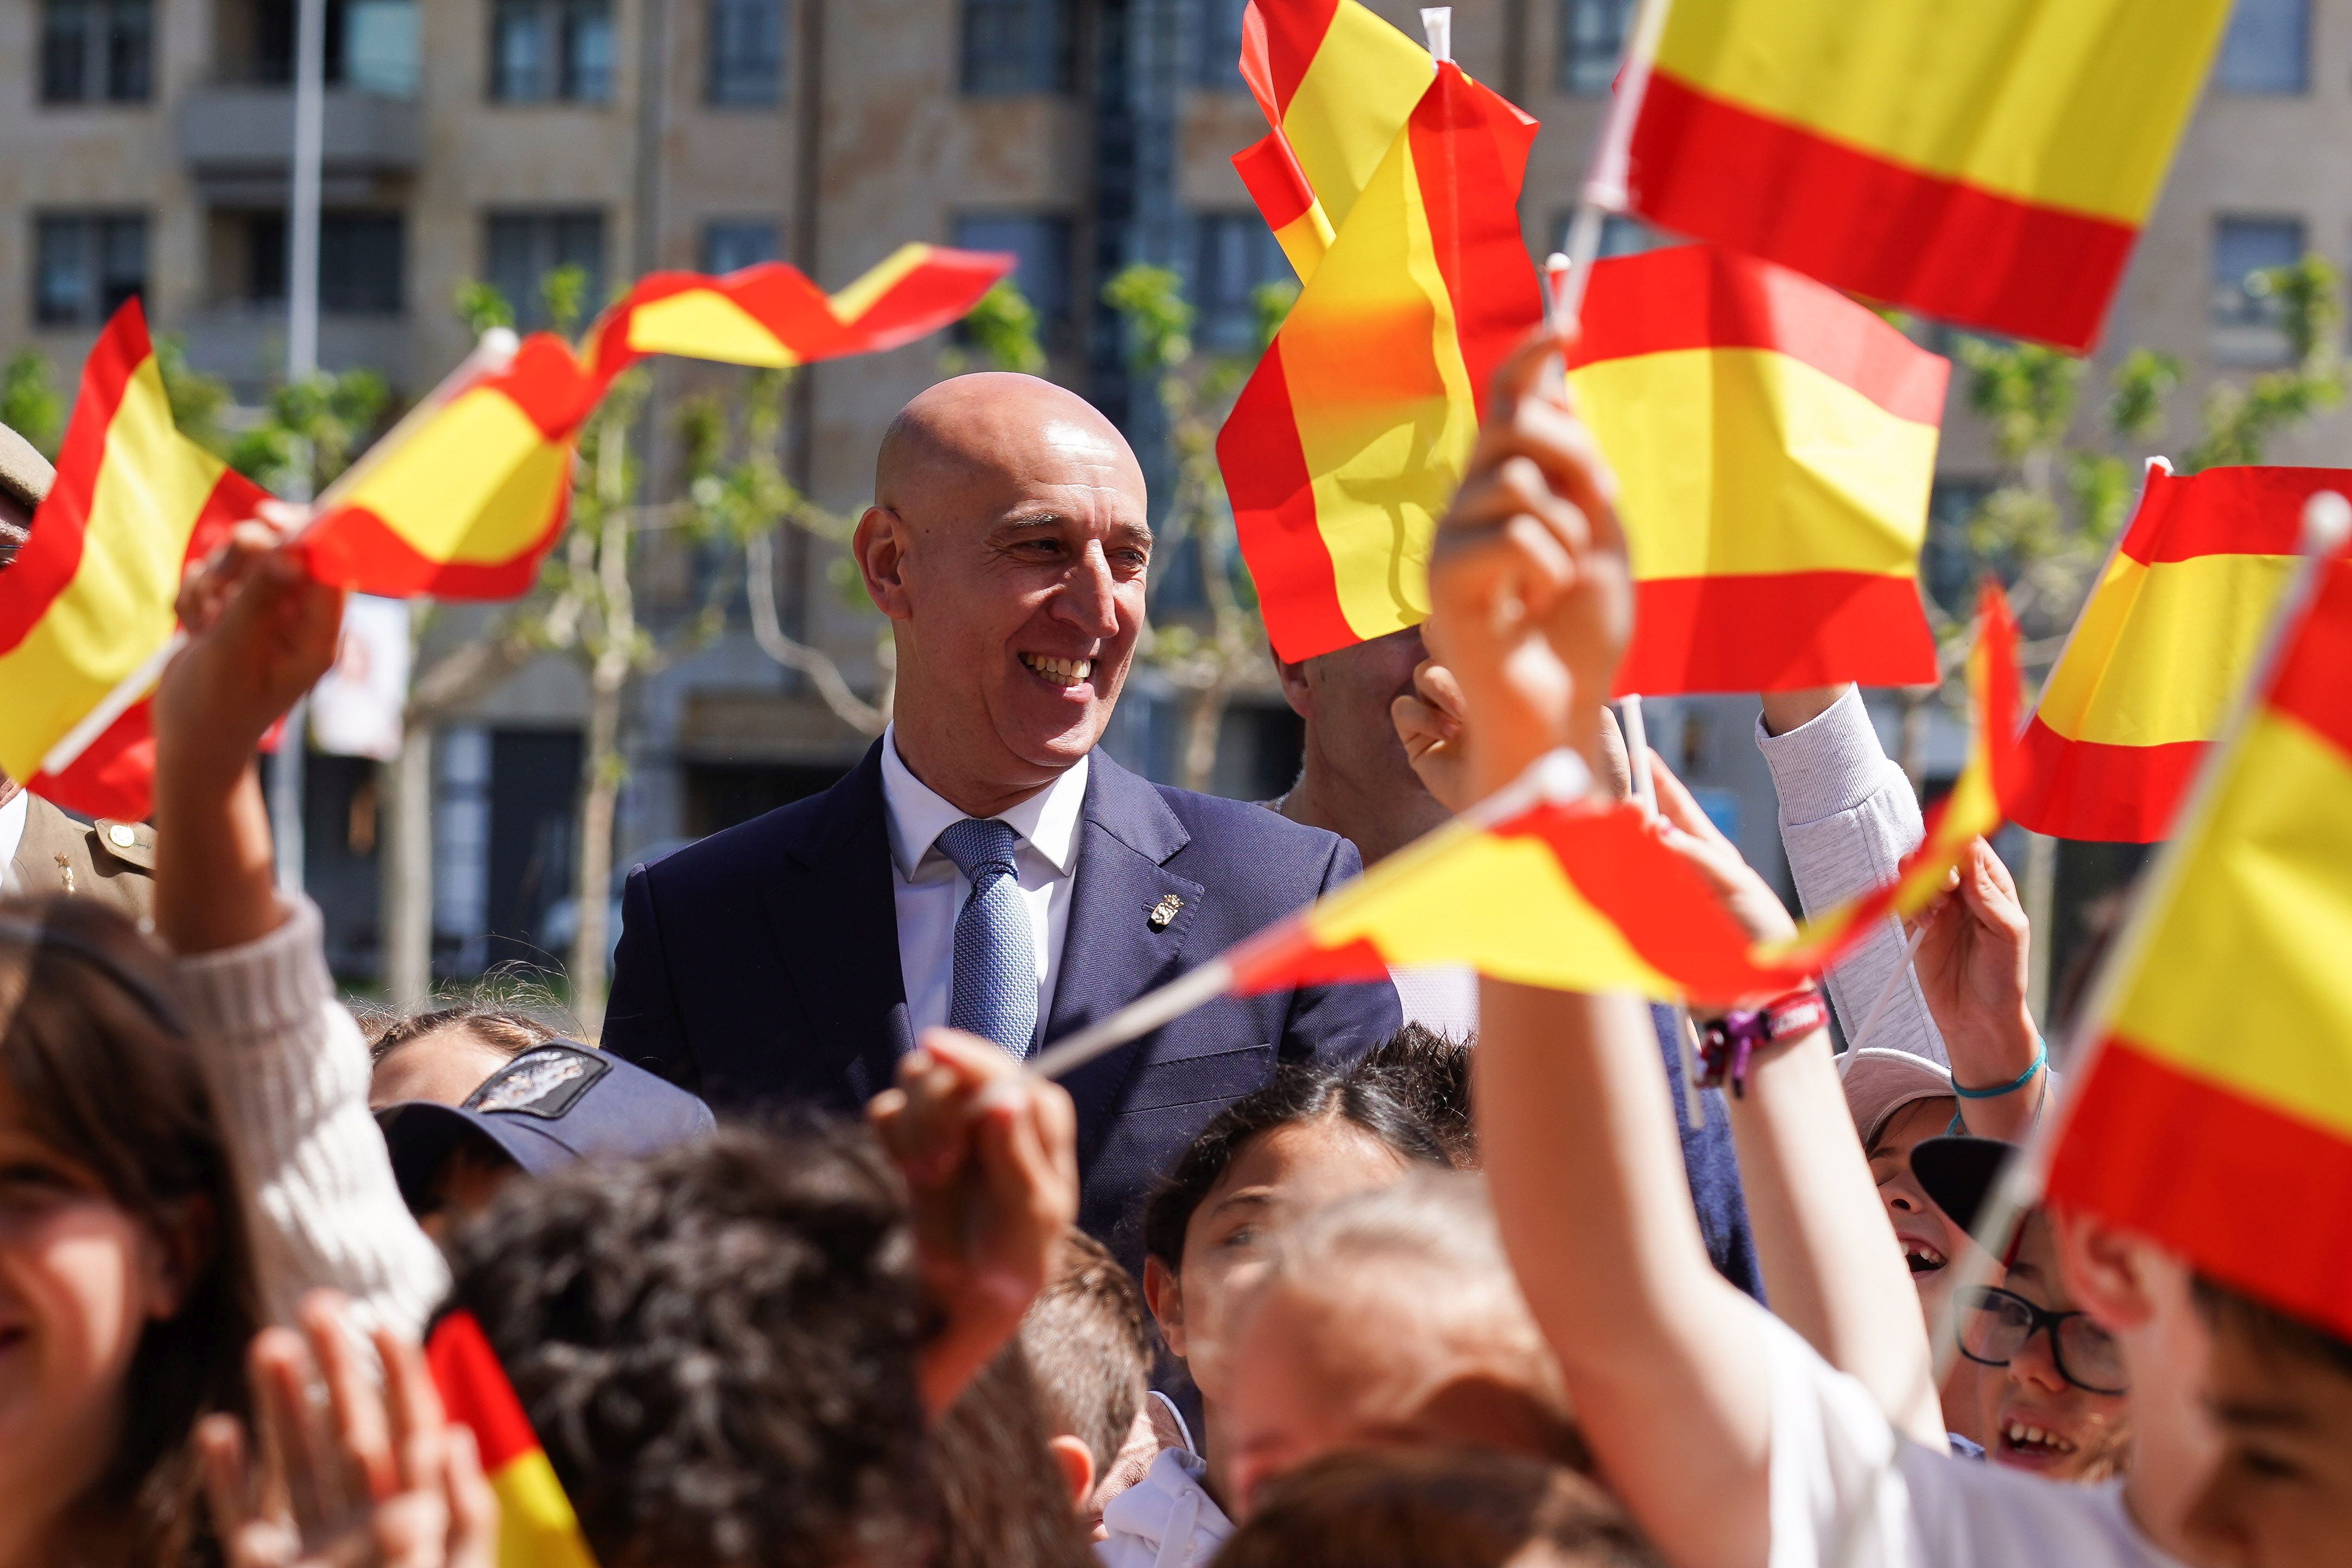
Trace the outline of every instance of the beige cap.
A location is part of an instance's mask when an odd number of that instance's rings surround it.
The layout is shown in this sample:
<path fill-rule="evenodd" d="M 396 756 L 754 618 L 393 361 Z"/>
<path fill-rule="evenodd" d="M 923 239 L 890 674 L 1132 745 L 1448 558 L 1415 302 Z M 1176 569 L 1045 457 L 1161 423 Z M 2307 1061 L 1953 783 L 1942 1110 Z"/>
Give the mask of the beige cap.
<path fill-rule="evenodd" d="M 1933 1061 L 1910 1052 L 1879 1047 L 1847 1051 L 1838 1060 L 1845 1097 L 1858 1133 L 1866 1149 L 1897 1111 L 1922 1100 L 1956 1097 L 1950 1072 Z"/>
<path fill-rule="evenodd" d="M 54 468 L 23 437 L 8 426 L 0 424 L 0 492 L 30 513 L 37 509 L 54 479 Z M 28 537 L 25 530 L 12 520 L 0 516 L 0 568 L 8 565 Z"/>

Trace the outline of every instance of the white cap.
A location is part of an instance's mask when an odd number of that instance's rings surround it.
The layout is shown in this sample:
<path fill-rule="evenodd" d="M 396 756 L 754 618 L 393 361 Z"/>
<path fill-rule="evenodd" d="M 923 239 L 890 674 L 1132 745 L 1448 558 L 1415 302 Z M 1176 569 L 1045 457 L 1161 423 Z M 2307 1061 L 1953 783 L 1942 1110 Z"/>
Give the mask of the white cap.
<path fill-rule="evenodd" d="M 1880 1047 L 1867 1047 L 1846 1052 L 1837 1059 L 1845 1097 L 1861 1141 L 1866 1149 L 1895 1114 L 1909 1105 L 1924 1100 L 1956 1097 L 1950 1072 L 1930 1059 L 1908 1051 Z"/>

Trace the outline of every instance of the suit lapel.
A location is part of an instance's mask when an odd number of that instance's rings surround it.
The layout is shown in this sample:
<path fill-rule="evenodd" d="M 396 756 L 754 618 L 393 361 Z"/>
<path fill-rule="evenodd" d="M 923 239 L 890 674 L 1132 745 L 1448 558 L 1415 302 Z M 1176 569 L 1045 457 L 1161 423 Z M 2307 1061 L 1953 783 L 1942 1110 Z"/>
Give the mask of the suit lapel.
<path fill-rule="evenodd" d="M 819 1053 L 857 1106 L 893 1080 L 897 1058 L 911 1047 L 898 951 L 893 881 L 877 741 L 856 769 L 829 793 L 828 808 L 804 837 L 789 846 L 776 875 L 761 881 L 763 900 L 782 964 L 805 1011 L 807 1035 L 793 1047 Z"/>
<path fill-rule="evenodd" d="M 1113 1012 L 1177 973 L 1184 943 L 1206 891 L 1201 885 L 1169 870 L 1165 863 L 1190 841 L 1183 826 L 1152 785 L 1120 768 L 1098 749 L 1091 754 L 1071 904 L 1045 1040 L 1060 1039 Z M 1076 1107 L 1080 1159 L 1089 1159 L 1107 1128 L 1116 1098 L 1149 1048 L 1149 1036 L 1083 1067 L 1064 1081 Z M 1178 901 L 1165 927 L 1155 930 L 1151 914 L 1171 897 Z"/>

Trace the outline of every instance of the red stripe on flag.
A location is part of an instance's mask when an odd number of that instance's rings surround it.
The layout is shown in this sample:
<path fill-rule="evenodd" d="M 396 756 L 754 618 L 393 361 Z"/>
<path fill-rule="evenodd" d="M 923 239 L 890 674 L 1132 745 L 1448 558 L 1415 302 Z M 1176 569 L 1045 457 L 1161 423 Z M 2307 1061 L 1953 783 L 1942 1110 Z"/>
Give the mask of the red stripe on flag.
<path fill-rule="evenodd" d="M 79 570 L 93 493 L 113 421 L 137 367 L 152 353 L 139 299 L 133 297 L 119 309 L 94 343 L 87 358 L 49 492 L 37 510 L 28 539 L 0 582 L 0 654 L 16 647 L 70 583 Z"/>
<path fill-rule="evenodd" d="M 2084 1083 L 2053 1160 L 2047 1193 L 2053 1205 L 2090 1210 L 2188 1258 L 2200 1273 L 2343 1336 L 2352 1337 L 2352 1249 L 2319 1243 L 2352 1232 L 2352 1142 L 2155 1059 L 2127 1039 L 2110 1036 Z"/>
<path fill-rule="evenodd" d="M 962 317 L 995 282 L 1013 271 L 1018 258 L 1010 253 L 963 251 L 935 247 L 919 266 L 887 289 L 855 320 L 837 328 L 833 346 L 823 355 L 803 353 L 804 361 L 841 353 L 884 353 L 914 341 Z"/>
<path fill-rule="evenodd" d="M 1235 520 L 1237 534 L 1256 585 L 1268 636 L 1279 658 L 1294 662 L 1360 641 L 1340 609 L 1333 564 L 1319 527 L 1311 479 L 1300 441 L 1278 341 L 1265 354 L 1237 398 L 1218 437 L 1217 454 Z"/>
<path fill-rule="evenodd" d="M 2339 558 L 2325 568 L 2313 600 L 2274 679 L 2268 705 L 2304 722 L 2346 754 L 2347 765 L 2352 765 L 2352 683 L 2345 680 L 2345 672 L 2352 668 L 2352 563 Z"/>
<path fill-rule="evenodd" d="M 1231 162 L 1268 228 L 1278 231 L 1308 213 L 1314 202 L 1314 194 L 1286 140 L 1277 130 L 1232 157 Z"/>
<path fill-rule="evenodd" d="M 1856 573 L 1811 572 L 1781 574 L 1707 576 L 1638 582 L 1634 637 L 1618 675 L 1617 691 L 1652 695 L 1792 689 L 1849 681 L 1881 686 L 1932 684 L 1937 678 L 1935 648 L 1914 579 Z"/>
<path fill-rule="evenodd" d="M 1663 71 L 1651 76 L 1631 148 L 1631 185 L 1635 211 L 1667 228 L 1713 240 L 1779 262 L 1831 284 L 1958 322 L 2081 350 L 2090 348 L 2137 237 L 2137 229 L 2110 220 L 2020 201 L 1894 163 L 1774 119 L 1714 99 Z"/>
<path fill-rule="evenodd" d="M 2304 503 L 2316 491 L 2332 489 L 2352 500 L 2352 469 L 2303 468 L 2235 467 L 2215 468 L 2182 478 L 2158 471 L 2147 475 L 2141 501 L 2119 547 L 2123 554 L 2147 564 L 2176 563 L 2214 554 L 2242 553 L 2291 555 L 2299 551 Z"/>
<path fill-rule="evenodd" d="M 546 530 L 530 547 L 506 561 L 484 563 L 437 561 L 418 552 L 372 510 L 358 507 L 342 507 L 297 542 L 310 574 L 322 582 L 390 598 L 426 595 L 446 599 L 491 601 L 515 598 L 535 584 L 541 559 L 561 531 L 568 507 L 569 490 L 561 493 Z"/>
<path fill-rule="evenodd" d="M 1232 955 L 1233 973 L 1230 988 L 1233 994 L 1252 994 L 1274 990 L 1313 985 L 1384 981 L 1390 976 L 1385 957 L 1370 940 L 1360 937 L 1334 949 L 1318 946 L 1299 920 L 1261 948 L 1255 943 Z"/>
<path fill-rule="evenodd" d="M 1457 336 L 1479 417 L 1485 417 L 1494 370 L 1542 316 L 1542 300 L 1514 205 L 1537 124 L 1450 63 L 1441 67 L 1407 122 L 1413 163 L 1437 262 L 1455 316 Z"/>
<path fill-rule="evenodd" d="M 2145 745 L 2125 745 L 2065 739 L 2048 727 L 2037 714 L 2029 724 L 2021 743 L 2029 763 L 2030 782 L 2009 809 L 2011 819 L 2030 831 L 2055 837 L 2098 842 L 2152 843 L 2166 837 L 2210 742 L 2196 741 Z"/>
<path fill-rule="evenodd" d="M 593 411 L 605 389 L 604 383 L 584 373 L 570 347 L 560 337 L 542 331 L 524 340 L 509 369 L 478 384 L 505 395 L 550 441 L 567 439 Z"/>
<path fill-rule="evenodd" d="M 1570 356 L 1570 369 L 1604 361 L 1678 350 L 1738 348 L 1772 351 L 1810 365 L 1903 419 L 1931 426 L 1940 425 L 1950 363 L 1912 343 L 1876 314 L 1797 272 L 1711 246 L 1689 246 L 1600 261 L 1591 272 L 1580 339 Z"/>
<path fill-rule="evenodd" d="M 152 813 L 155 753 L 151 698 L 143 698 L 116 718 L 68 767 L 56 774 L 43 771 L 26 782 L 26 789 L 47 800 L 87 816 L 141 821 Z"/>
<path fill-rule="evenodd" d="M 1251 0 L 1244 14 L 1240 64 L 1243 75 L 1270 124 L 1279 129 L 1282 118 L 1337 15 L 1340 0 Z"/>
<path fill-rule="evenodd" d="M 448 1417 L 469 1426 L 475 1432 L 484 1472 L 492 1474 L 520 1457 L 542 1447 L 491 1347 L 472 1313 L 459 1309 L 443 1316 L 428 1335 L 425 1349 L 426 1362 Z"/>

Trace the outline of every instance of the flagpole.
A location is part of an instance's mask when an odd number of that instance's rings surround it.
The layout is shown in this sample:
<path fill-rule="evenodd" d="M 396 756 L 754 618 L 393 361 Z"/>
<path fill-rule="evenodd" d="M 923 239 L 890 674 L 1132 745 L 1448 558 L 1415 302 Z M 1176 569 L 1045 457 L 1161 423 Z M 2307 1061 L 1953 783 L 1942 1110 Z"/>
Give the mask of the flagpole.
<path fill-rule="evenodd" d="M 1965 1301 L 1988 1284 L 2027 1212 L 2042 1200 L 2053 1157 L 2103 1050 L 2109 1020 L 2150 941 L 2241 741 L 2326 568 L 2352 535 L 2352 503 L 2333 490 L 2311 495 L 2304 509 L 2300 560 L 2266 631 L 2260 653 L 2242 679 L 2228 721 L 2203 760 L 2175 823 L 2186 826 L 2164 844 L 2131 899 L 2128 915 L 2067 1036 L 2068 1071 L 2016 1156 L 2008 1161 L 1973 1229 L 1976 1251 L 1963 1257 L 1956 1280 L 1933 1327 L 1934 1376 L 1939 1387 L 1958 1355 L 1959 1314 Z"/>
<path fill-rule="evenodd" d="M 1568 277 L 1559 300 L 1559 324 L 1571 330 L 1578 322 L 1592 264 L 1598 259 L 1606 216 L 1623 213 L 1630 201 L 1627 181 L 1631 139 L 1641 111 L 1672 0 L 1643 0 L 1591 169 L 1571 217 L 1567 242 Z"/>
<path fill-rule="evenodd" d="M 1108 1016 L 1045 1049 L 1027 1065 L 1037 1078 L 1058 1079 L 1211 1000 L 1228 989 L 1236 968 L 1236 958 L 1288 931 L 1298 917 L 1294 917 L 1243 942 L 1218 958 L 1140 997 Z M 1560 804 L 1580 798 L 1590 787 L 1591 775 L 1581 758 L 1563 748 L 1540 757 L 1507 785 L 1458 815 L 1454 821 L 1423 838 L 1480 832 L 1544 803 Z"/>

